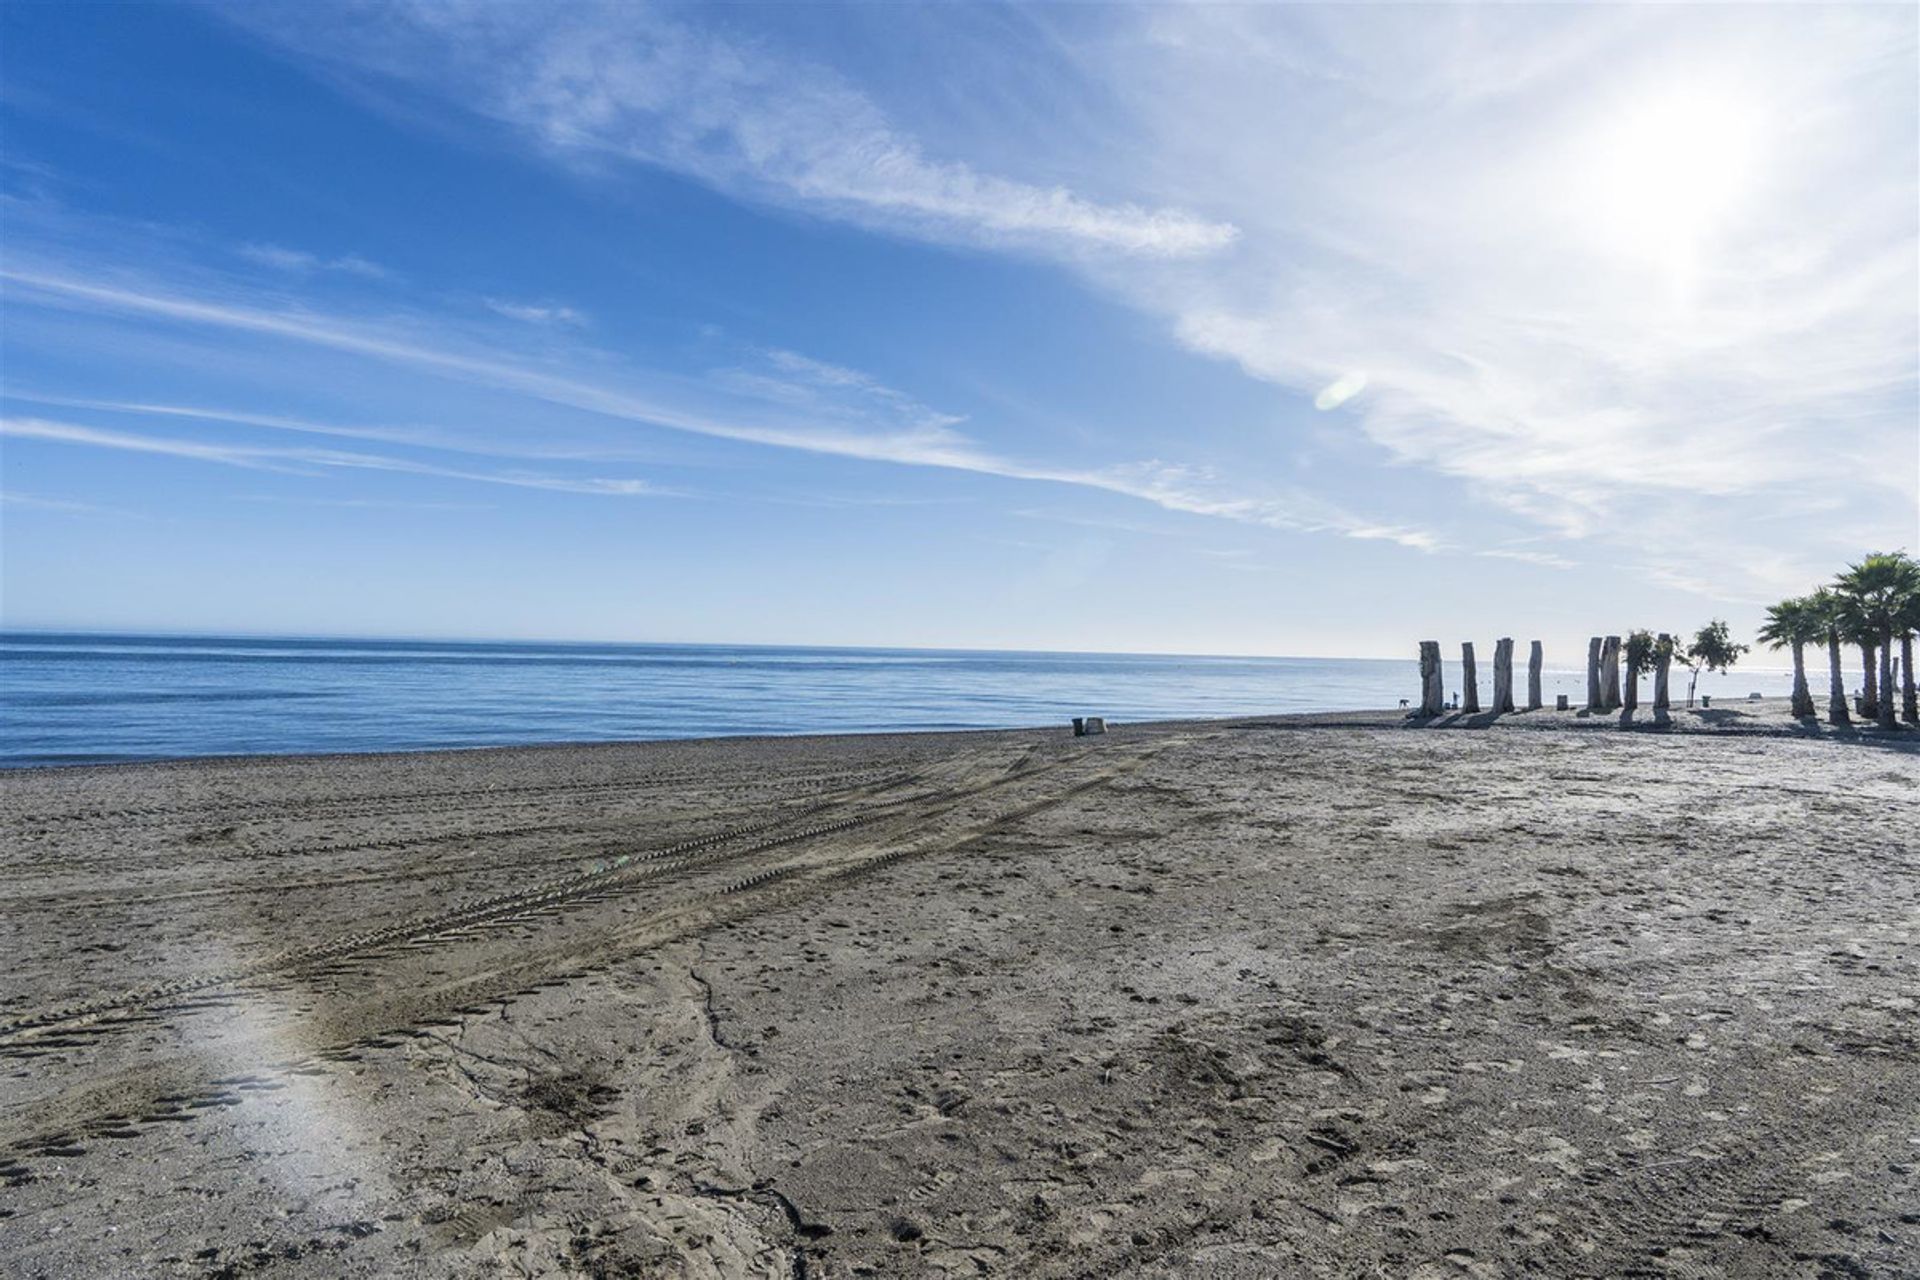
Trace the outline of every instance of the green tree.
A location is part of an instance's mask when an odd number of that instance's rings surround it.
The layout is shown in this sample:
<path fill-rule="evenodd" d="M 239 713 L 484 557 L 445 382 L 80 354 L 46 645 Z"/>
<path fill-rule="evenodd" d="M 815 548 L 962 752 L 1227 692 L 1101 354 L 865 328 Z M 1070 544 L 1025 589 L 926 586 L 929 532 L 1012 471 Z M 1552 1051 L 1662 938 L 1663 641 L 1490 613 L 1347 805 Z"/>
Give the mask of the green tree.
<path fill-rule="evenodd" d="M 1623 655 L 1625 670 L 1624 709 L 1631 711 L 1638 707 L 1638 679 L 1652 669 L 1656 658 L 1656 640 L 1650 631 L 1642 629 L 1631 632 L 1624 640 Z"/>
<path fill-rule="evenodd" d="M 1913 663 L 1915 639 L 1920 635 L 1920 590 L 1909 595 L 1896 617 L 1901 648 L 1903 677 L 1903 718 L 1910 724 L 1920 725 L 1920 698 L 1917 694 Z"/>
<path fill-rule="evenodd" d="M 1695 633 L 1693 640 L 1677 656 L 1691 672 L 1688 693 L 1688 706 L 1693 706 L 1698 677 L 1702 671 L 1723 672 L 1731 668 L 1749 647 L 1732 641 L 1729 625 L 1723 620 L 1715 619 Z"/>
<path fill-rule="evenodd" d="M 1848 602 L 1849 612 L 1865 634 L 1870 634 L 1878 651 L 1879 698 L 1872 711 L 1881 727 L 1889 730 L 1896 726 L 1891 664 L 1894 639 L 1911 597 L 1920 592 L 1920 565 L 1902 553 L 1872 553 L 1838 577 L 1835 585 Z"/>
<path fill-rule="evenodd" d="M 1773 649 L 1791 648 L 1794 671 L 1792 713 L 1795 717 L 1814 717 L 1815 711 L 1807 680 L 1804 659 L 1804 645 L 1818 643 L 1824 638 L 1826 630 L 1824 619 L 1816 612 L 1810 598 L 1801 597 L 1784 600 L 1768 608 L 1766 622 L 1758 633 L 1759 640 Z"/>
<path fill-rule="evenodd" d="M 1877 634 L 1860 601 L 1836 583 L 1834 590 L 1838 609 L 1840 629 L 1843 639 L 1858 648 L 1863 672 L 1861 713 L 1875 719 L 1878 715 L 1878 669 L 1876 659 Z"/>
<path fill-rule="evenodd" d="M 1842 659 L 1842 650 L 1845 622 L 1844 611 L 1837 593 L 1824 586 L 1805 598 L 1809 610 L 1817 618 L 1828 648 L 1830 683 L 1828 721 L 1831 726 L 1846 726 L 1852 723 L 1847 704 Z"/>

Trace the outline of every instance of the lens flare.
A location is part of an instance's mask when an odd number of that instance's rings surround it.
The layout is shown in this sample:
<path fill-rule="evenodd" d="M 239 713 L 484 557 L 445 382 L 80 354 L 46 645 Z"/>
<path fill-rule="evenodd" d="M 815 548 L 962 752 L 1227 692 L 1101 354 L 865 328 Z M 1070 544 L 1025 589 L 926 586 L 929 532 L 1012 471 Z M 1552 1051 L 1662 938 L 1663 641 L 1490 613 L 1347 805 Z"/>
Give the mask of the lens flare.
<path fill-rule="evenodd" d="M 1321 390 L 1316 396 L 1314 402 L 1316 409 L 1323 411 L 1330 411 L 1346 403 L 1362 392 L 1367 387 L 1367 376 L 1361 372 L 1355 371 L 1344 374 Z"/>

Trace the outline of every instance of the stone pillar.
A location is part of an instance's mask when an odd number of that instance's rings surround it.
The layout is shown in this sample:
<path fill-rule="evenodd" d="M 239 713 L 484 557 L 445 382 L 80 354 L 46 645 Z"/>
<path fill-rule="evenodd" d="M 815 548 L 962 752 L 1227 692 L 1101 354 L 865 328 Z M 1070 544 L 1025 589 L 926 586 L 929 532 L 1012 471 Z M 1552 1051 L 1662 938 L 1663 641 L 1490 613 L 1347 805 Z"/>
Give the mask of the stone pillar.
<path fill-rule="evenodd" d="M 1463 642 L 1462 649 L 1463 681 L 1461 710 L 1467 713 L 1476 713 L 1480 711 L 1474 650 L 1472 642 Z"/>
<path fill-rule="evenodd" d="M 1669 676 L 1674 644 L 1670 633 L 1660 633 L 1656 639 L 1654 675 L 1654 691 L 1652 709 L 1657 712 L 1664 712 L 1670 709 Z"/>
<path fill-rule="evenodd" d="M 1527 710 L 1537 710 L 1543 707 L 1542 687 L 1543 653 L 1542 642 L 1535 640 L 1530 643 L 1530 652 L 1528 666 L 1528 693 Z"/>
<path fill-rule="evenodd" d="M 1587 667 L 1587 708 L 1595 710 L 1602 709 L 1601 670 L 1602 640 L 1598 637 L 1591 637 L 1589 644 Z"/>
<path fill-rule="evenodd" d="M 1502 638 L 1496 642 L 1494 666 L 1493 711 L 1501 714 L 1513 712 L 1515 708 L 1512 694 L 1513 676 L 1512 665 L 1514 641 L 1510 638 Z"/>
<path fill-rule="evenodd" d="M 1620 682 L 1621 666 L 1620 659 L 1621 637 L 1608 635 L 1605 639 L 1602 654 L 1602 691 L 1604 698 L 1604 710 L 1618 709 L 1621 705 Z"/>
<path fill-rule="evenodd" d="M 1424 717 L 1436 716 L 1442 713 L 1444 706 L 1444 686 L 1441 669 L 1440 648 L 1438 642 L 1426 641 L 1420 643 L 1419 648 L 1422 689 L 1420 708 L 1420 714 Z"/>
<path fill-rule="evenodd" d="M 1902 638 L 1902 659 L 1904 672 L 1903 685 L 1903 717 L 1909 724 L 1920 724 L 1920 690 L 1916 686 L 1914 662 L 1914 641 L 1912 635 Z"/>

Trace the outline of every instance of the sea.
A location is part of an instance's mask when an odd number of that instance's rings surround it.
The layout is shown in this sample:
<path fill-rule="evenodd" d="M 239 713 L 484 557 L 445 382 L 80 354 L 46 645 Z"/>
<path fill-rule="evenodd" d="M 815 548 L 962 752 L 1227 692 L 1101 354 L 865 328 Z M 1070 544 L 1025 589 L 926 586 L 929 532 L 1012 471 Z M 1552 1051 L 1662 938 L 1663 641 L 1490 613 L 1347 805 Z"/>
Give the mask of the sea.
<path fill-rule="evenodd" d="M 0 768 L 251 754 L 359 752 L 573 742 L 1065 725 L 1072 716 L 1101 715 L 1113 722 L 1395 708 L 1419 692 L 1416 660 L 1391 660 L 765 646 L 501 642 L 100 634 L 0 631 Z M 1788 673 L 1763 667 L 1703 681 L 1702 691 L 1725 697 L 1788 692 Z M 1584 699 L 1584 668 L 1549 664 L 1544 681 L 1547 704 L 1560 692 Z M 1482 698 L 1490 694 L 1491 644 L 1479 662 Z M 1459 666 L 1448 662 L 1449 694 L 1458 689 Z"/>

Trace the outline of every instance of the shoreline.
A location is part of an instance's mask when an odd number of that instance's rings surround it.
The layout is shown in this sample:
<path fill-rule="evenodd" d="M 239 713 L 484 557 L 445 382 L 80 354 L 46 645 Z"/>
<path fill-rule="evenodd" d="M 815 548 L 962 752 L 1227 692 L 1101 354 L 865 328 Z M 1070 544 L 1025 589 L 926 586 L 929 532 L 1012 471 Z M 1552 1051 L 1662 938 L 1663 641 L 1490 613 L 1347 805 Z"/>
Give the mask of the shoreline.
<path fill-rule="evenodd" d="M 900 650 L 737 649 L 666 646 L 611 653 L 481 645 L 457 655 L 439 648 L 315 640 L 297 649 L 271 642 L 235 648 L 155 637 L 98 652 L 62 641 L 37 654 L 11 654 L 0 711 L 11 727 L 0 768 L 72 767 L 268 754 L 387 753 L 569 743 L 892 732 L 955 732 L 1064 724 L 1073 715 L 1092 714 L 1127 723 L 1218 717 L 1346 714 L 1357 708 L 1390 709 L 1415 690 L 1413 664 L 1392 660 Z M 1782 677 L 1759 671 L 1740 674 L 1738 692 L 1786 690 Z M 1575 673 L 1549 668 L 1546 695 L 1573 691 Z"/>
<path fill-rule="evenodd" d="M 1920 747 L 1920 731 L 1902 722 L 1891 735 L 1857 713 L 1851 726 L 1828 726 L 1823 714 L 1808 721 L 1784 714 L 1791 701 L 1785 697 L 1739 700 L 1708 708 L 1675 706 L 1663 722 L 1646 706 L 1631 714 L 1616 710 L 1595 715 L 1584 708 L 1519 710 L 1507 713 L 1450 711 L 1421 723 L 1405 709 L 1365 709 L 1108 722 L 1110 728 L 1143 731 L 1202 728 L 1474 730 L 1497 729 L 1668 734 L 1753 735 L 1897 744 L 1909 741 Z M 436 746 L 320 752 L 257 752 L 0 765 L 0 778 L 51 771 L 114 770 L 145 768 L 189 769 L 198 766 L 242 766 L 248 763 L 317 763 L 335 759 L 403 761 L 429 755 L 474 756 L 496 753 L 645 748 L 688 744 L 816 741 L 825 744 L 846 740 L 967 738 L 1006 734 L 1045 734 L 1071 732 L 1054 724 L 985 727 L 857 730 L 826 733 L 750 733 L 676 737 L 555 740 L 461 746 Z"/>

